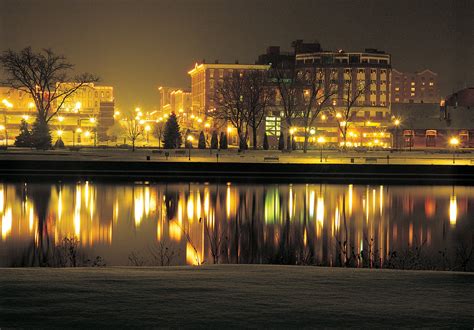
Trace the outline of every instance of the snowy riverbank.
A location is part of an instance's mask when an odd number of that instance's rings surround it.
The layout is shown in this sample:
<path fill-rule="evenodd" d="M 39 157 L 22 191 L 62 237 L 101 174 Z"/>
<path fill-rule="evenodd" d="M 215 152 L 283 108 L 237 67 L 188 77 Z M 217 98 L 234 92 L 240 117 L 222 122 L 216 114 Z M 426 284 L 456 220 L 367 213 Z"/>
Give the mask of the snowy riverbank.
<path fill-rule="evenodd" d="M 474 327 L 474 273 L 415 271 L 400 271 L 286 266 L 242 265 L 219 265 L 202 267 L 122 268 L 0 268 L 0 327 L 164 327 L 209 327 L 312 327 L 335 326 L 369 327 L 373 326 Z"/>

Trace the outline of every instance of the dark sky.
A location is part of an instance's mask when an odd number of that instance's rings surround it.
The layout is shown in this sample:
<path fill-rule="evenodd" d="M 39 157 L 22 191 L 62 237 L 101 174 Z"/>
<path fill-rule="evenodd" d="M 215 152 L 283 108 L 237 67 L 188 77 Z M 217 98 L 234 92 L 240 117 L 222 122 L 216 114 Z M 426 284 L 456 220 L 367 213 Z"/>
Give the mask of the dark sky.
<path fill-rule="evenodd" d="M 456 89 L 474 85 L 473 0 L 286 0 L 227 0 L 177 0 L 173 1 L 147 0 L 0 0 L 0 49 L 19 49 L 30 45 L 35 48 L 50 47 L 68 57 L 79 70 L 99 74 L 102 83 L 115 86 L 117 105 L 121 108 L 139 106 L 149 109 L 158 105 L 157 85 L 190 87 L 190 80 L 186 72 L 198 61 L 205 59 L 209 62 L 216 60 L 227 61 L 254 62 L 258 54 L 263 53 L 268 45 L 279 45 L 289 51 L 291 41 L 296 39 L 319 40 L 325 49 L 342 49 L 356 51 L 366 48 L 379 48 L 392 54 L 393 66 L 400 70 L 416 71 L 429 68 L 440 74 L 441 94 L 447 94 Z"/>

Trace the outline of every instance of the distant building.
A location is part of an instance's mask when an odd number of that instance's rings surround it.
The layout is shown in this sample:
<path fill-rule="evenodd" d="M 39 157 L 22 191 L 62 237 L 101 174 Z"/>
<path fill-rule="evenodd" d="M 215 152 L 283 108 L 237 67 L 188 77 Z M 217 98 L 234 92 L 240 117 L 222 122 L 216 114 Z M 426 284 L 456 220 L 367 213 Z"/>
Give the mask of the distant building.
<path fill-rule="evenodd" d="M 401 72 L 394 69 L 392 71 L 392 88 L 391 92 L 392 96 L 392 103 L 439 103 L 441 99 L 438 88 L 438 74 L 432 71 L 427 69 L 420 72 L 409 73 L 405 72 Z"/>
<path fill-rule="evenodd" d="M 270 66 L 268 65 L 250 64 L 218 64 L 220 63 L 210 64 L 202 63 L 200 64 L 196 63 L 194 68 L 188 72 L 191 77 L 192 112 L 195 116 L 204 117 L 208 114 L 209 110 L 214 109 L 215 105 L 214 101 L 216 96 L 216 90 L 219 84 L 223 84 L 224 79 L 230 76 L 235 72 L 240 72 L 252 70 L 268 70 Z"/>
<path fill-rule="evenodd" d="M 356 101 L 353 112 L 357 115 L 351 119 L 351 128 L 349 134 L 348 144 L 352 146 L 366 145 L 384 147 L 390 146 L 390 134 L 385 132 L 391 120 L 390 107 L 391 59 L 390 54 L 374 49 L 367 49 L 363 52 L 324 51 L 318 42 L 306 43 L 301 40 L 297 40 L 292 43 L 293 53 L 281 53 L 279 47 L 268 47 L 267 53 L 259 56 L 257 63 L 264 64 L 278 65 L 291 68 L 295 67 L 298 72 L 305 75 L 314 74 L 314 70 L 320 70 L 324 72 L 325 88 L 332 79 L 331 84 L 335 84 L 340 94 L 332 96 L 332 103 L 336 110 L 343 107 L 342 95 L 345 87 L 351 82 L 367 86 L 362 94 Z M 342 142 L 337 121 L 329 111 L 324 111 L 310 129 L 317 135 L 323 135 L 328 143 L 336 145 Z M 265 118 L 266 132 L 274 145 L 285 123 L 284 119 L 277 107 Z M 298 120 L 294 120 L 293 135 L 297 144 L 304 142 L 304 129 L 299 125 Z M 312 144 L 315 145 L 315 138 L 313 138 Z M 276 101 L 276 106 L 280 102 Z"/>
<path fill-rule="evenodd" d="M 449 106 L 458 107 L 458 106 L 463 107 L 471 108 L 474 107 L 474 87 L 469 87 L 456 92 L 448 96 L 445 101 L 445 104 Z"/>
<path fill-rule="evenodd" d="M 191 113 L 191 91 L 180 89 L 182 88 L 167 87 L 159 86 L 158 90 L 160 94 L 160 106 L 159 110 L 163 113 L 169 113 L 173 112 L 178 113 Z"/>
<path fill-rule="evenodd" d="M 461 148 L 474 147 L 474 110 L 461 106 L 456 107 L 443 104 L 442 101 L 441 105 L 432 103 L 392 104 L 392 112 L 395 117 L 400 119 L 400 123 L 399 127 L 392 127 L 392 131 L 394 138 L 394 146 L 407 149 L 441 149 L 450 148 L 449 141 L 453 136 L 459 139 Z"/>
<path fill-rule="evenodd" d="M 107 133 L 108 129 L 114 125 L 114 98 L 113 87 L 109 86 L 100 86 L 90 83 L 81 87 L 68 97 L 57 114 L 50 122 L 50 127 L 52 131 L 53 142 L 60 137 L 66 143 L 72 143 L 73 137 L 76 143 L 87 144 L 91 144 L 108 140 Z M 8 134 L 9 144 L 13 144 L 14 138 L 19 134 L 19 126 L 22 119 L 26 120 L 30 125 L 34 122 L 36 115 L 36 107 L 32 99 L 28 93 L 12 89 L 8 87 L 0 87 L 0 122 L 7 130 Z M 60 104 L 53 102 L 51 111 L 54 111 Z M 63 85 L 70 87 L 70 84 Z"/>

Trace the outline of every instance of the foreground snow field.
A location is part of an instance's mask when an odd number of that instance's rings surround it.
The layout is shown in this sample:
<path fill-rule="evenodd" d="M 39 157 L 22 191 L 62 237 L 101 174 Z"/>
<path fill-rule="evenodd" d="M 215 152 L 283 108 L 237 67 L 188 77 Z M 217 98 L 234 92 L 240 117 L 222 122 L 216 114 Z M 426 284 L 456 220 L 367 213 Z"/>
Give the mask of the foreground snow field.
<path fill-rule="evenodd" d="M 366 327 L 372 326 L 461 327 L 473 328 L 474 324 L 474 274 L 447 272 L 375 270 L 263 265 L 219 265 L 198 267 L 130 268 L 70 268 L 66 269 L 42 268 L 0 268 L 0 328 L 13 327 L 133 327 L 321 327 L 327 326 Z"/>

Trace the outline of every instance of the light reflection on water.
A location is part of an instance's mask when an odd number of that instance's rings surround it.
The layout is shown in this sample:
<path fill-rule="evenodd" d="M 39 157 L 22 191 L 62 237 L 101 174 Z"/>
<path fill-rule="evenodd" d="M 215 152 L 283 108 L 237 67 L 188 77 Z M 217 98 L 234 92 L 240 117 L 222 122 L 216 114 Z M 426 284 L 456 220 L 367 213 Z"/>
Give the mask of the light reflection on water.
<path fill-rule="evenodd" d="M 426 186 L 400 186 L 289 184 L 205 184 L 196 183 L 156 184 L 102 184 L 90 182 L 72 184 L 16 184 L 8 183 L 0 184 L 0 217 L 1 223 L 0 266 L 36 263 L 31 253 L 48 245 L 58 244 L 64 237 L 77 237 L 83 249 L 91 256 L 101 255 L 109 265 L 126 265 L 130 254 L 134 251 L 145 252 L 160 242 L 175 254 L 172 264 L 223 263 L 253 263 L 280 262 L 285 257 L 289 263 L 298 261 L 297 255 L 310 250 L 316 264 L 335 265 L 338 259 L 338 242 L 346 241 L 362 250 L 373 240 L 373 248 L 378 251 L 382 259 L 391 251 L 399 251 L 411 246 L 423 246 L 434 251 L 450 250 L 459 242 L 472 240 L 474 224 L 472 220 L 474 195 L 474 187 Z"/>

